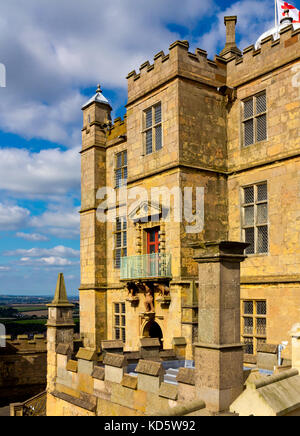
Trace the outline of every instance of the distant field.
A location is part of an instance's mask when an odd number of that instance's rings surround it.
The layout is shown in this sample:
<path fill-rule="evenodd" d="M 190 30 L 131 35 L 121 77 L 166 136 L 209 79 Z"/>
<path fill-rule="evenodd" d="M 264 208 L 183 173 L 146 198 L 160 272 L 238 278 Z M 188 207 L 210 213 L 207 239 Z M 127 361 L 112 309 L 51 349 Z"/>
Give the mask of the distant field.
<path fill-rule="evenodd" d="M 47 319 L 31 319 L 27 320 L 10 320 L 4 323 L 7 325 L 11 324 L 22 325 L 29 325 L 33 324 L 38 325 L 45 325 L 47 321 Z M 79 318 L 75 318 L 74 321 L 74 323 L 79 323 Z"/>
<path fill-rule="evenodd" d="M 33 312 L 47 310 L 47 307 L 44 305 L 13 305 L 10 307 L 12 307 L 20 312 Z"/>
<path fill-rule="evenodd" d="M 30 319 L 28 320 L 16 320 L 2 321 L 5 326 L 6 330 L 6 334 L 15 336 L 23 334 L 30 334 L 45 333 L 47 329 L 46 324 L 48 319 Z M 74 329 L 75 333 L 79 333 L 79 318 L 74 318 L 74 322 L 76 325 Z"/>
<path fill-rule="evenodd" d="M 41 325 L 45 325 L 47 321 L 47 319 L 30 319 L 28 320 L 16 320 L 10 321 L 4 324 L 8 325 L 11 324 L 21 325 L 36 324 Z"/>

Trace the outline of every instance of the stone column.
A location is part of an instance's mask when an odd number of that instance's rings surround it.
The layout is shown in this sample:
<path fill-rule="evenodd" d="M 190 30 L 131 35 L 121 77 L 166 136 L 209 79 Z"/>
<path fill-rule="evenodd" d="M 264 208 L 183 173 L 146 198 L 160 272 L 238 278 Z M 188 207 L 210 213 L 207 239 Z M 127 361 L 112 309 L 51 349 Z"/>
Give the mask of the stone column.
<path fill-rule="evenodd" d="M 240 342 L 240 263 L 245 259 L 244 250 L 248 245 L 244 243 L 224 241 L 207 243 L 200 247 L 196 247 L 195 259 L 199 264 L 199 317 L 198 321 L 199 325 L 198 343 L 195 344 L 195 363 L 196 375 L 195 379 L 196 395 L 205 401 L 207 408 L 212 411 L 225 411 L 243 390 L 243 348 Z"/>

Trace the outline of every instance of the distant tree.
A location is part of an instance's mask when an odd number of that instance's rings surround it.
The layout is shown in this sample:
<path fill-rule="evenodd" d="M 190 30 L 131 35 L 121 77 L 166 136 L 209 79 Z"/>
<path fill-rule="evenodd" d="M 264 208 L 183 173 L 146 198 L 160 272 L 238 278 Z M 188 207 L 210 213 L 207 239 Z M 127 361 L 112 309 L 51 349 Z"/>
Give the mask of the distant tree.
<path fill-rule="evenodd" d="M 17 316 L 18 314 L 18 310 L 11 307 L 0 307 L 0 317 L 3 318 L 13 318 Z"/>

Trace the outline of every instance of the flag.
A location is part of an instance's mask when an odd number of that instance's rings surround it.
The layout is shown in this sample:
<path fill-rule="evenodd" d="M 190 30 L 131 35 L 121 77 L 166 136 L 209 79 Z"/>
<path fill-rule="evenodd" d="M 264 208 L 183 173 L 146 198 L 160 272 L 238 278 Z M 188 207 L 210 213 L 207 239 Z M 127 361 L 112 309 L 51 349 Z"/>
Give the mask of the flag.
<path fill-rule="evenodd" d="M 297 8 L 290 4 L 286 2 L 281 0 L 277 0 L 277 4 L 278 12 L 279 24 L 281 20 L 284 16 L 285 16 L 284 11 L 288 9 L 289 11 L 289 16 L 293 18 L 293 23 L 300 23 L 300 12 Z"/>

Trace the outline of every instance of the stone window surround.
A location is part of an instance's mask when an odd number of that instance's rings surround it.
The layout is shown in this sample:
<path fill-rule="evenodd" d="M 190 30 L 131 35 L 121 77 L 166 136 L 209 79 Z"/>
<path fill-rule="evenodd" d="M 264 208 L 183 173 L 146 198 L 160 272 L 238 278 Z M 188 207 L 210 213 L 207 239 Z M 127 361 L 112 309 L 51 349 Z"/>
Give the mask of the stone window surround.
<path fill-rule="evenodd" d="M 112 306 L 113 310 L 113 330 L 114 338 L 117 340 L 122 340 L 124 344 L 126 341 L 126 306 L 125 302 L 121 301 L 117 301 L 119 302 L 113 302 Z M 116 323 L 116 316 L 119 316 L 119 323 Z M 124 326 L 122 320 L 124 316 L 125 321 L 125 325 Z M 117 328 L 119 331 L 119 337 L 117 337 Z M 119 311 L 116 311 L 116 307 L 118 304 Z"/>
<path fill-rule="evenodd" d="M 153 154 L 154 153 L 158 152 L 163 149 L 164 145 L 163 136 L 163 106 L 161 101 L 159 101 L 142 110 L 142 117 L 141 124 L 142 128 L 141 132 L 142 136 L 142 141 L 143 147 L 142 156 L 148 156 Z M 151 153 L 147 153 L 146 148 L 146 132 L 151 129 L 152 131 L 152 151 Z M 161 145 L 160 149 L 156 150 L 155 132 L 156 126 L 157 128 L 160 124 L 161 128 Z M 151 109 L 152 109 L 152 123 L 151 127 L 147 128 L 146 127 L 146 112 Z M 155 123 L 155 107 L 159 106 L 160 104 L 161 108 L 161 119 L 159 123 Z"/>
<path fill-rule="evenodd" d="M 128 177 L 128 156 L 127 149 L 124 149 L 114 153 L 114 177 L 115 189 L 117 189 L 126 186 Z M 117 171 L 121 169 L 122 176 L 120 180 L 126 181 L 125 183 L 121 184 L 118 185 L 117 180 Z M 117 161 L 118 159 L 118 155 L 121 155 L 122 164 L 119 168 Z M 126 152 L 126 164 L 124 164 L 124 156 Z M 126 167 L 126 178 L 124 177 L 124 173 Z"/>
<path fill-rule="evenodd" d="M 270 236 L 269 207 L 269 197 L 268 184 L 267 180 L 258 182 L 254 182 L 240 187 L 240 211 L 241 233 L 241 240 L 245 242 L 245 228 L 250 227 L 254 227 L 254 236 L 255 242 L 254 253 L 246 253 L 248 257 L 261 256 L 268 256 L 270 253 Z M 257 204 L 261 203 L 256 201 L 257 197 L 257 186 L 267 184 L 267 200 L 262 200 L 262 203 L 267 203 L 267 215 L 268 215 L 266 223 L 264 223 L 264 226 L 267 226 L 268 248 L 267 252 L 257 252 L 256 248 L 257 244 L 257 227 L 261 226 L 256 223 L 256 214 Z M 254 217 L 254 222 L 253 226 L 244 226 L 244 213 L 245 207 L 251 205 L 250 203 L 245 203 L 244 198 L 244 192 L 245 188 L 248 188 L 254 186 L 254 210 L 255 208 Z"/>
<path fill-rule="evenodd" d="M 264 334 L 259 334 L 257 330 L 257 319 L 265 319 L 265 329 L 267 325 L 267 300 L 257 299 L 258 300 L 246 299 L 242 299 L 241 302 L 241 342 L 245 344 L 245 339 L 252 339 L 253 343 L 253 355 L 256 355 L 257 349 L 258 344 L 260 340 L 266 342 L 267 339 L 266 330 Z M 265 302 L 266 306 L 266 314 L 257 314 L 257 307 L 259 302 Z M 249 333 L 245 332 L 245 318 L 252 318 L 252 332 L 249 331 Z M 245 308 L 245 303 L 252 303 L 253 307 L 252 313 L 246 313 Z"/>
<path fill-rule="evenodd" d="M 251 146 L 268 140 L 268 102 L 267 93 L 266 89 L 262 89 L 262 90 L 252 95 L 241 100 L 240 113 L 241 119 L 240 126 L 240 140 L 241 148 L 244 149 Z M 254 122 L 253 139 L 254 139 L 253 143 L 245 145 L 245 130 L 244 125 L 246 120 L 249 120 L 253 118 Z M 257 118 L 266 115 L 266 136 L 263 140 L 257 141 Z M 265 94 L 266 98 L 266 111 L 258 114 L 256 112 L 256 100 L 258 96 Z M 253 116 L 248 118 L 244 118 L 244 103 L 252 99 L 253 99 Z"/>
<path fill-rule="evenodd" d="M 165 229 L 165 224 L 162 220 L 158 222 L 154 222 L 142 223 L 139 222 L 135 224 L 136 232 L 136 240 L 137 242 L 136 247 L 136 251 L 137 249 L 136 255 L 140 255 L 148 253 L 147 252 L 147 234 L 146 230 L 149 230 L 153 228 L 160 227 L 159 235 L 160 239 L 160 253 L 165 253 L 166 234 Z"/>
<path fill-rule="evenodd" d="M 115 246 L 113 251 L 114 255 L 114 268 L 116 269 L 120 269 L 120 264 L 117 263 L 117 250 L 121 250 L 120 255 L 120 257 L 124 256 L 124 250 L 126 250 L 126 256 L 127 254 L 127 250 L 128 230 L 128 224 L 127 219 L 123 216 L 116 218 L 120 220 L 121 224 L 121 229 L 117 231 L 117 221 L 115 224 L 115 231 L 113 232 L 115 240 Z M 121 244 L 119 247 L 117 244 L 117 235 L 120 234 L 121 236 Z M 126 247 L 124 244 L 124 233 L 126 233 Z M 124 223 L 126 223 L 126 225 L 124 228 Z"/>

